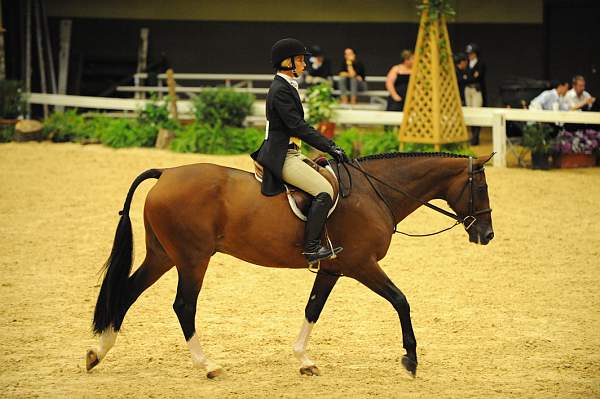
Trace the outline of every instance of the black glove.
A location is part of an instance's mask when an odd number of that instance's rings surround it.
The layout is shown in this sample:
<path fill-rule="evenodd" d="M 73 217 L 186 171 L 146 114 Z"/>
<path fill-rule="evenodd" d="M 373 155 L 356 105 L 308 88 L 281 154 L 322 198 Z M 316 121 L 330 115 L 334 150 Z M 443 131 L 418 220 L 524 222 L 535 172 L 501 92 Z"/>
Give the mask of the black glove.
<path fill-rule="evenodd" d="M 346 154 L 343 149 L 335 144 L 334 143 L 329 152 L 329 156 L 330 155 L 339 163 L 350 162 L 350 160 Z"/>

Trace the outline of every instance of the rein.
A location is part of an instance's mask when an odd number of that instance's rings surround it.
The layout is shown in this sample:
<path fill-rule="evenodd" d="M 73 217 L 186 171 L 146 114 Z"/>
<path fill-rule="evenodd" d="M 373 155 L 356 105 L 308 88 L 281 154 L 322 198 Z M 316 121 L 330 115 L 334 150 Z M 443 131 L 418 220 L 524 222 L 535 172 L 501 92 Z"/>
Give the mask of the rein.
<path fill-rule="evenodd" d="M 492 212 L 491 208 L 474 211 L 473 196 L 473 175 L 484 172 L 484 167 L 473 171 L 473 157 L 468 157 L 468 183 L 463 188 L 460 195 L 461 198 L 468 184 L 470 193 L 469 200 L 469 214 L 463 218 L 454 213 L 445 210 L 439 207 L 421 199 L 397 187 L 393 186 L 365 171 L 361 164 L 356 160 L 351 163 L 344 163 L 357 170 L 366 178 L 373 190 L 386 206 L 392 218 L 392 223 L 394 227 L 393 233 L 397 233 L 412 237 L 424 237 L 436 235 L 449 230 L 460 224 L 464 224 L 465 230 L 469 230 L 477 220 L 476 216 L 485 213 Z M 451 226 L 435 232 L 423 234 L 412 234 L 399 231 L 395 222 L 396 218 L 391 206 L 389 202 L 372 181 L 375 181 L 382 185 L 407 197 L 435 211 L 455 220 L 455 223 Z M 349 178 L 350 184 L 350 188 L 347 195 L 349 195 L 352 185 L 352 180 L 347 168 L 345 168 Z M 339 174 L 339 162 L 338 165 L 338 176 L 342 177 Z"/>

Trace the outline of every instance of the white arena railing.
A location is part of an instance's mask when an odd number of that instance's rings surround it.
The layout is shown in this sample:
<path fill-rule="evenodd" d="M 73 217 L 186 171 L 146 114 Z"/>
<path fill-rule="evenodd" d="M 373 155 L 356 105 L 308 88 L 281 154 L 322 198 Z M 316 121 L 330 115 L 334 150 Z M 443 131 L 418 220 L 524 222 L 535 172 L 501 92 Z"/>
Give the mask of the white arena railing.
<path fill-rule="evenodd" d="M 213 88 L 221 84 L 236 91 L 245 92 L 265 96 L 268 92 L 268 87 L 254 87 L 254 82 L 260 82 L 264 85 L 273 80 L 273 74 L 230 74 L 208 73 L 174 73 L 173 77 L 177 84 L 174 90 L 178 93 L 184 93 L 190 95 Z M 167 73 L 156 74 L 158 86 L 145 86 L 140 83 L 150 76 L 146 73 L 137 73 L 133 75 L 134 86 L 117 86 L 116 90 L 120 92 L 128 92 L 136 94 L 145 93 L 157 93 L 160 97 L 164 93 L 168 93 L 168 87 L 166 87 Z M 375 90 L 371 89 L 357 93 L 360 97 L 369 97 L 372 103 L 384 105 L 388 94 L 387 90 Z M 367 83 L 374 83 L 383 87 L 386 80 L 386 76 L 367 76 Z M 213 86 L 185 86 L 180 84 L 181 81 L 213 82 Z M 332 76 L 333 80 L 338 81 L 340 76 Z M 339 90 L 334 90 L 334 94 L 339 95 Z M 304 93 L 303 88 L 299 92 Z"/>
<path fill-rule="evenodd" d="M 493 162 L 496 167 L 506 167 L 506 147 L 507 143 L 506 126 L 506 121 L 540 122 L 594 124 L 600 124 L 600 112 L 552 111 L 540 111 L 520 109 L 496 108 L 485 107 L 479 108 L 463 107 L 465 122 L 468 126 L 476 126 L 491 127 L 493 135 L 493 149 L 496 153 Z M 44 104 L 56 106 L 123 111 L 140 111 L 149 100 L 112 98 L 66 95 L 29 93 L 29 102 L 33 104 Z M 372 110 L 338 108 L 334 114 L 333 121 L 342 124 L 373 125 L 401 125 L 403 113 Z M 251 117 L 255 123 L 265 120 L 265 109 L 264 102 L 256 102 L 253 107 Z M 178 100 L 177 103 L 178 113 L 192 115 L 192 101 Z"/>

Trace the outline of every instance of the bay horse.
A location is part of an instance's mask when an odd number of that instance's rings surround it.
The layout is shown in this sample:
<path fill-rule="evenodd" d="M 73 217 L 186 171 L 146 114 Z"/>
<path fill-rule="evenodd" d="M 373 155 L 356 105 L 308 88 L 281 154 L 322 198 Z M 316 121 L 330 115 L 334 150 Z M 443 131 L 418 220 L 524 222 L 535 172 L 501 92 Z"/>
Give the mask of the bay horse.
<path fill-rule="evenodd" d="M 105 274 L 98 297 L 93 318 L 93 332 L 99 336 L 99 347 L 86 353 L 86 367 L 88 372 L 103 359 L 114 344 L 127 311 L 140 295 L 175 265 L 178 273 L 177 291 L 173 306 L 191 354 L 193 365 L 205 370 L 209 378 L 221 375 L 223 369 L 204 354 L 195 329 L 196 303 L 211 256 L 218 251 L 257 265 L 281 268 L 306 268 L 305 259 L 301 253 L 304 225 L 291 211 L 284 193 L 271 197 L 262 196 L 259 184 L 251 173 L 237 169 L 201 163 L 165 169 L 151 169 L 142 173 L 133 181 L 126 198 L 117 228 L 111 253 L 105 265 Z M 405 296 L 386 275 L 378 263 L 386 255 L 397 224 L 422 205 L 433 206 L 425 202 L 434 199 L 445 200 L 453 211 L 456 220 L 463 223 L 471 242 L 486 244 L 494 237 L 484 167 L 488 160 L 442 153 L 387 153 L 355 159 L 351 168 L 339 169 L 337 173 L 342 183 L 352 181 L 351 195 L 340 199 L 337 208 L 328 221 L 328 234 L 345 250 L 335 259 L 322 262 L 305 309 L 305 319 L 292 350 L 300 363 L 300 374 L 319 375 L 319 370 L 306 352 L 309 337 L 331 291 L 341 275 L 355 279 L 391 303 L 399 316 L 405 353 L 402 359 L 403 366 L 414 378 L 417 368 L 416 342 L 411 321 L 409 304 Z M 144 210 L 146 256 L 138 269 L 131 275 L 133 247 L 132 229 L 129 214 L 133 193 L 141 182 L 150 178 L 159 179 L 146 196 Z"/>

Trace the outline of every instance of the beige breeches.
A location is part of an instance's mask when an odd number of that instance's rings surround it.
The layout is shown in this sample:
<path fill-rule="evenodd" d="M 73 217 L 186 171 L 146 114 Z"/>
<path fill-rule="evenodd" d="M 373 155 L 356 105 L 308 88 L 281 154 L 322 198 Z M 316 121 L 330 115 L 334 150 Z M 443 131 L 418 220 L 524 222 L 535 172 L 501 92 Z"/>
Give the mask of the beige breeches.
<path fill-rule="evenodd" d="M 282 176 L 285 182 L 297 187 L 313 196 L 315 196 L 323 192 L 328 193 L 333 200 L 333 189 L 329 182 L 314 169 L 303 161 L 306 157 L 298 150 L 288 150 L 282 171 Z"/>
<path fill-rule="evenodd" d="M 465 90 L 465 101 L 467 106 L 472 107 L 482 107 L 483 101 L 482 92 L 475 89 L 476 88 L 470 87 L 466 87 Z"/>

